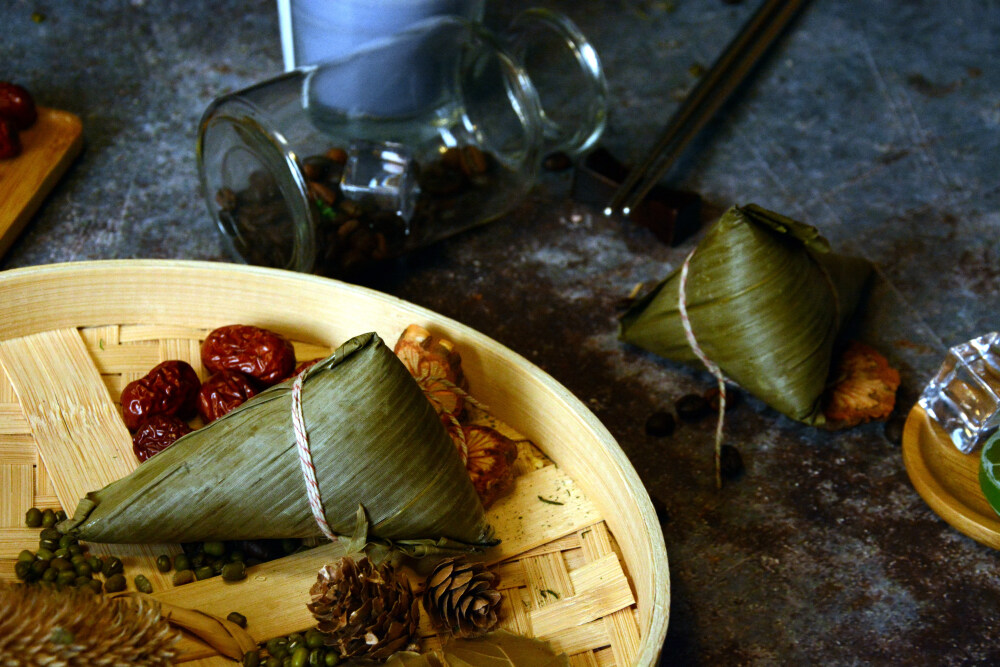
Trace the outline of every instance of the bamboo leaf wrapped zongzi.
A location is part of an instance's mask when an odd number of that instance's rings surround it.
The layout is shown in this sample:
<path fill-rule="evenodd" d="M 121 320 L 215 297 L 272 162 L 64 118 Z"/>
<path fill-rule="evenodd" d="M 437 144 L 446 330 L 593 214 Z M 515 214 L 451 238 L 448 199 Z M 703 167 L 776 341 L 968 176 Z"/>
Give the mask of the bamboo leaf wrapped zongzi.
<path fill-rule="evenodd" d="M 490 538 L 484 510 L 444 427 L 412 376 L 374 332 L 353 338 L 326 359 L 307 369 L 302 377 L 301 406 L 324 513 L 333 532 L 348 536 L 357 528 L 359 504 L 367 514 L 369 536 L 391 541 L 457 542 L 466 545 L 483 545 Z M 138 467 L 132 474 L 88 495 L 80 503 L 73 517 L 59 526 L 61 531 L 72 531 L 86 541 L 122 543 L 177 542 L 320 536 L 321 531 L 311 512 L 292 426 L 292 379 L 259 394 L 231 412 L 179 440 Z"/>
<path fill-rule="evenodd" d="M 829 375 L 835 342 L 858 303 L 872 267 L 866 260 L 831 253 L 827 242 L 815 228 L 751 204 L 729 209 L 711 228 L 690 257 L 684 297 L 690 324 L 697 344 L 727 377 L 772 407 L 793 419 L 816 425 L 824 424 L 821 399 Z M 678 268 L 632 306 L 620 319 L 620 339 L 672 360 L 697 363 L 697 358 L 686 337 L 679 305 L 681 273 Z"/>

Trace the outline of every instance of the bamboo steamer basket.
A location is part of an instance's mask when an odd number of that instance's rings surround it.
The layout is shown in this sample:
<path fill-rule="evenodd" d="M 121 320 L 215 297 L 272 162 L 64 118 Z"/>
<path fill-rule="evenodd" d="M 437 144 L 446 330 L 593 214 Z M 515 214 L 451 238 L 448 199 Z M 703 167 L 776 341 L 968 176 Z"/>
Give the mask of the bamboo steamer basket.
<path fill-rule="evenodd" d="M 496 416 L 536 445 L 552 464 L 518 477 L 514 493 L 491 509 L 491 518 L 504 540 L 495 561 L 505 592 L 504 628 L 550 640 L 554 648 L 569 653 L 573 665 L 657 665 L 668 624 L 670 593 L 667 554 L 661 529 L 648 495 L 624 453 L 596 417 L 564 387 L 520 355 L 460 323 L 384 293 L 316 276 L 240 265 L 186 261 L 124 260 L 58 264 L 0 272 L 0 427 L 0 579 L 11 579 L 18 551 L 37 548 L 37 532 L 23 527 L 24 512 L 29 506 L 63 508 L 72 513 L 77 498 L 129 472 L 136 465 L 116 402 L 124 385 L 167 358 L 186 359 L 204 377 L 198 356 L 199 339 L 216 326 L 241 322 L 276 330 L 293 340 L 300 360 L 322 355 L 354 335 L 374 330 L 391 346 L 409 324 L 418 324 L 456 344 L 474 396 Z M 151 566 L 156 555 L 177 546 L 116 546 L 112 549 L 125 560 L 127 572 L 147 572 L 165 599 L 214 612 L 210 580 L 175 588 Z M 248 628 L 258 640 L 292 631 L 278 625 L 297 612 L 259 610 L 274 616 Z M 119 450 L 79 473 L 73 457 L 107 451 L 110 439 Z M 258 566 L 264 573 L 250 580 L 270 581 L 290 557 Z M 569 500 L 542 503 L 554 479 Z M 235 664 L 220 657 L 204 658 L 187 664 Z M 424 646 L 434 648 L 436 638 L 427 635 Z M 109 547 L 90 545 L 95 554 Z M 245 598 L 257 595 L 248 587 Z"/>

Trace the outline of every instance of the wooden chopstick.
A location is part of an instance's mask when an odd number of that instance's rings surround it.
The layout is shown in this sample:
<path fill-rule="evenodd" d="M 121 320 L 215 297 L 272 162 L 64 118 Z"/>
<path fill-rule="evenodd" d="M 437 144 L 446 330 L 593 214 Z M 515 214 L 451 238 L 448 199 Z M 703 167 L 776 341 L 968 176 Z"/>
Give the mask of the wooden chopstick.
<path fill-rule="evenodd" d="M 653 148 L 639 166 L 632 170 L 618 189 L 605 211 L 609 215 L 618 212 L 628 215 L 642 200 L 677 159 L 689 143 L 731 95 L 801 7 L 803 0 L 765 0 L 713 64 L 670 119 Z"/>

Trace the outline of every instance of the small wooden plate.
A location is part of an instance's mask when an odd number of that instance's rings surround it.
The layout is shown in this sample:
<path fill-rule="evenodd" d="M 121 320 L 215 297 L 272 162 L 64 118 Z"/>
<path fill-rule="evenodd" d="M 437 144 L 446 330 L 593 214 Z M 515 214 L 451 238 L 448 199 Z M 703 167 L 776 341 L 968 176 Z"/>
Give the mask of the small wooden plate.
<path fill-rule="evenodd" d="M 989 547 L 1000 549 L 1000 518 L 988 503 L 981 490 L 978 477 L 980 458 L 978 452 L 963 454 L 952 443 L 945 431 L 917 404 L 909 413 L 904 429 L 902 446 L 904 464 L 915 488 L 932 510 L 960 532 Z"/>
<path fill-rule="evenodd" d="M 0 257 L 6 252 L 82 148 L 82 123 L 76 115 L 65 111 L 39 107 L 37 120 L 31 128 L 20 133 L 23 152 L 18 157 L 0 161 Z"/>

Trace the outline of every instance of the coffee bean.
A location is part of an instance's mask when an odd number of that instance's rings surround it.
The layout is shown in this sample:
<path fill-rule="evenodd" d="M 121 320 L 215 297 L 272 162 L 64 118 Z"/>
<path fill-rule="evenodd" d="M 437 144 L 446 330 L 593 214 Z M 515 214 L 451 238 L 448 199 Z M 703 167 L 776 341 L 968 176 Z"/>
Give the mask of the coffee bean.
<path fill-rule="evenodd" d="M 675 407 L 678 416 L 682 421 L 691 422 L 697 421 L 709 415 L 712 411 L 708 401 L 703 396 L 696 394 L 688 394 L 675 401 Z"/>
<path fill-rule="evenodd" d="M 309 181 L 307 186 L 310 196 L 321 201 L 328 206 L 332 206 L 337 201 L 337 194 L 334 190 L 327 186 L 315 181 Z"/>
<path fill-rule="evenodd" d="M 469 145 L 461 147 L 461 170 L 468 176 L 473 176 L 483 174 L 487 171 L 488 165 L 485 154 L 475 146 Z"/>
<path fill-rule="evenodd" d="M 303 160 L 302 169 L 303 174 L 307 180 L 320 182 L 326 180 L 334 161 L 323 155 L 316 155 L 308 157 Z"/>
<path fill-rule="evenodd" d="M 217 203 L 223 211 L 233 211 L 237 206 L 237 197 L 235 192 L 229 188 L 221 188 L 216 195 L 216 201 Z"/>
<path fill-rule="evenodd" d="M 645 430 L 646 434 L 654 437 L 663 437 L 671 435 L 675 429 L 675 418 L 671 413 L 664 411 L 657 411 L 650 415 L 645 424 Z"/>
<path fill-rule="evenodd" d="M 726 444 L 721 446 L 720 457 L 720 471 L 723 479 L 730 480 L 735 480 L 740 478 L 745 470 L 741 454 L 736 447 Z"/>
<path fill-rule="evenodd" d="M 335 163 L 342 164 L 340 165 L 346 164 L 348 157 L 347 153 L 343 148 L 335 147 L 328 150 L 324 155 L 329 159 Z"/>

